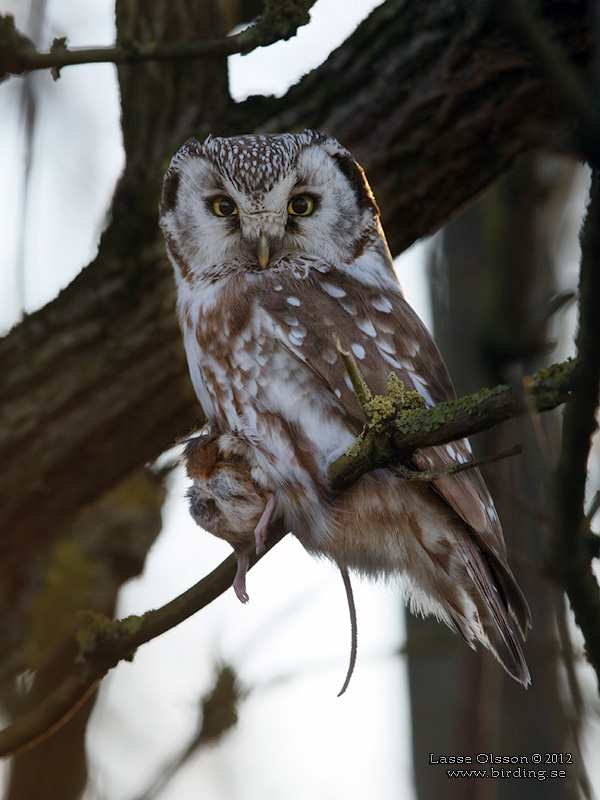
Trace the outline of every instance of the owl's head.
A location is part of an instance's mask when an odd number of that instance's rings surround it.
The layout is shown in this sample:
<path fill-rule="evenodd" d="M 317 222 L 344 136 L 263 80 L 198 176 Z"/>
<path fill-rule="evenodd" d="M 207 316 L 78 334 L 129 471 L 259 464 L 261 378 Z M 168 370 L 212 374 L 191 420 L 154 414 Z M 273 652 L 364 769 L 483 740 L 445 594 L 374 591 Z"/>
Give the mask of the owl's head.
<path fill-rule="evenodd" d="M 208 138 L 203 144 L 190 139 L 174 157 L 165 177 L 160 213 L 162 227 L 172 259 L 185 274 L 195 278 L 218 277 L 220 266 L 260 271 L 277 265 L 288 259 L 308 258 L 333 263 L 350 262 L 361 253 L 365 243 L 377 235 L 379 211 L 363 171 L 347 150 L 334 139 L 317 132 L 307 131 L 301 134 L 251 135 L 228 138 Z"/>

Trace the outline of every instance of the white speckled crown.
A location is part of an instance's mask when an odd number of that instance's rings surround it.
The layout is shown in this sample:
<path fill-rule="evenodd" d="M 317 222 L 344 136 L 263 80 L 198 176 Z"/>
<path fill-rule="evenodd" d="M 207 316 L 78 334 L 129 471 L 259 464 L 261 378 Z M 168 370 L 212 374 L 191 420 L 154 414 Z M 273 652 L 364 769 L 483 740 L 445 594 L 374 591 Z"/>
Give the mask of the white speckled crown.
<path fill-rule="evenodd" d="M 225 138 L 208 136 L 202 144 L 193 139 L 186 142 L 173 159 L 170 167 L 175 167 L 182 157 L 201 155 L 208 157 L 218 163 L 225 174 L 242 189 L 253 190 L 258 184 L 265 193 L 273 187 L 276 179 L 287 172 L 296 162 L 300 152 L 307 147 L 329 141 L 335 144 L 337 150 L 343 149 L 337 141 L 319 132 L 306 130 L 300 134 L 267 134 L 247 135 Z"/>

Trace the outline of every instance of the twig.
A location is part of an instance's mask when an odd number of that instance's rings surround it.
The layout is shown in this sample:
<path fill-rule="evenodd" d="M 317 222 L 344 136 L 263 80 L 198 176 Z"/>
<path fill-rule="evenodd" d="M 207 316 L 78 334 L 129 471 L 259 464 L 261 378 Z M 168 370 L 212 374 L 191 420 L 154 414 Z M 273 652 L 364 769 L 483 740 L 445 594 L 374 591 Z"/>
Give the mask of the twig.
<path fill-rule="evenodd" d="M 290 38 L 296 34 L 298 28 L 310 21 L 309 10 L 316 0 L 289 0 L 284 4 L 271 0 L 266 0 L 263 13 L 257 22 L 236 35 L 202 41 L 146 42 L 131 41 L 110 47 L 80 48 L 67 48 L 65 38 L 55 39 L 49 52 L 39 52 L 33 42 L 16 29 L 12 15 L 0 16 L 0 82 L 11 75 L 20 75 L 35 70 L 52 69 L 54 77 L 58 77 L 59 69 L 67 66 L 94 63 L 113 63 L 118 64 L 157 60 L 192 59 L 230 55 L 236 53 L 247 54 L 257 48 Z"/>
<path fill-rule="evenodd" d="M 591 524 L 594 518 L 600 509 L 600 490 L 595 493 L 595 494 L 585 515 L 589 526 Z"/>
<path fill-rule="evenodd" d="M 415 470 L 400 464 L 394 465 L 391 469 L 396 475 L 407 480 L 414 481 L 432 482 L 441 477 L 452 475 L 520 454 L 523 451 L 521 445 L 516 445 L 511 448 L 507 449 L 496 454 L 491 454 L 483 457 L 428 470 Z"/>
<path fill-rule="evenodd" d="M 351 381 L 354 391 L 363 411 L 368 415 L 367 409 L 367 405 L 372 398 L 372 394 L 363 377 L 353 355 L 350 351 L 343 349 L 338 335 L 334 332 L 333 337 L 334 345 L 344 361 L 347 373 Z"/>

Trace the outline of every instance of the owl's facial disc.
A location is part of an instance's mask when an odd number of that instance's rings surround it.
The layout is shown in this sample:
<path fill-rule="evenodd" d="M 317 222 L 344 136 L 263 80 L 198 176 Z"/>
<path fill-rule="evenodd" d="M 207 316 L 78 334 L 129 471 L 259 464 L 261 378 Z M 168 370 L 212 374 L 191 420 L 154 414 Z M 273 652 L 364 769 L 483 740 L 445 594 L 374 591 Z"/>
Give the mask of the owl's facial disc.
<path fill-rule="evenodd" d="M 376 219 L 377 210 L 362 173 L 350 155 L 333 140 L 308 132 L 304 135 L 254 136 L 210 140 L 203 145 L 193 141 L 185 145 L 175 157 L 165 180 L 161 210 L 161 222 L 177 272 L 187 282 L 208 276 L 211 281 L 222 266 L 226 275 L 231 268 L 254 272 L 287 267 L 300 258 L 305 263 L 351 264 L 363 250 L 366 242 L 379 236 Z"/>

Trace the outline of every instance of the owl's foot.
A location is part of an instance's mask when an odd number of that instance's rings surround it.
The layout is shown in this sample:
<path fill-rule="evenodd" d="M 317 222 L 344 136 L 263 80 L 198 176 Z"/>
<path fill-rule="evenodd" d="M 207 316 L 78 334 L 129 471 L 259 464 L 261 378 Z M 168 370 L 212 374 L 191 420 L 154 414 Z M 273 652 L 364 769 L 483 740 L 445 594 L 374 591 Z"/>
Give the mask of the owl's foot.
<path fill-rule="evenodd" d="M 275 505 L 274 495 L 269 494 L 265 508 L 257 525 L 254 532 L 256 548 L 256 554 L 262 553 L 265 549 L 268 532 L 268 528 Z"/>
<path fill-rule="evenodd" d="M 249 559 L 247 553 L 238 553 L 237 558 L 237 571 L 232 585 L 237 597 L 244 605 L 249 601 L 249 597 L 247 593 L 245 580 L 249 565 Z"/>

